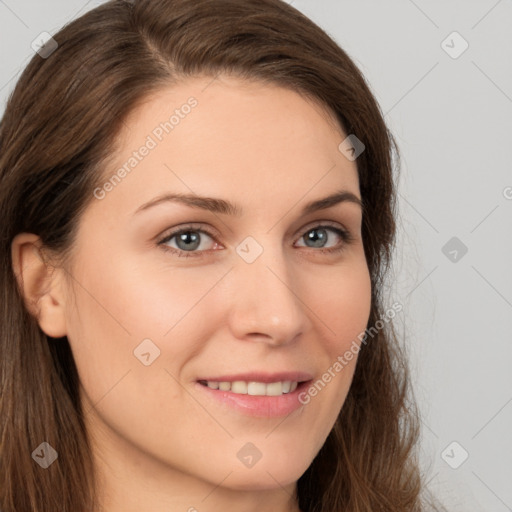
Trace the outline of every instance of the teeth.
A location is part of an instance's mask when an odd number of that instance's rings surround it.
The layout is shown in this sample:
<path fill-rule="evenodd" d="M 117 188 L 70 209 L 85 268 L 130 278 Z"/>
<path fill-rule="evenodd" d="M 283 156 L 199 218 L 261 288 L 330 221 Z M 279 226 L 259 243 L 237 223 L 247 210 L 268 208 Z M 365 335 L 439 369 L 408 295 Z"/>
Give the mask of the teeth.
<path fill-rule="evenodd" d="M 280 382 L 276 382 L 274 383 L 268 383 L 266 386 L 266 395 L 269 396 L 278 396 L 282 395 L 282 383 Z"/>
<path fill-rule="evenodd" d="M 231 383 L 229 382 L 219 382 L 219 390 L 224 391 L 229 391 L 231 388 Z"/>
<path fill-rule="evenodd" d="M 298 385 L 298 382 L 286 381 L 275 382 L 271 383 L 253 382 L 238 381 L 230 382 L 206 381 L 207 386 L 212 389 L 224 391 L 230 391 L 236 394 L 247 394 L 253 396 L 280 396 L 295 391 Z"/>
<path fill-rule="evenodd" d="M 233 393 L 242 394 L 247 394 L 248 392 L 248 385 L 246 382 L 242 381 L 236 381 L 231 384 L 230 389 Z"/>
<path fill-rule="evenodd" d="M 256 395 L 267 395 L 266 391 L 267 385 L 264 383 L 254 382 L 250 382 L 248 383 L 247 392 L 250 395 L 258 396 Z"/>

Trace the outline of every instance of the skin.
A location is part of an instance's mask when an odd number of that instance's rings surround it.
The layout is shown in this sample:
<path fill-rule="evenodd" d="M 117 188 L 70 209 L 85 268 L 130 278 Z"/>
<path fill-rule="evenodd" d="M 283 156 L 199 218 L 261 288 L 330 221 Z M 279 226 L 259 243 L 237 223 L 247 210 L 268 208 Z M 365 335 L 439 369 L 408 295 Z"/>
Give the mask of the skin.
<path fill-rule="evenodd" d="M 12 245 L 15 270 L 23 279 L 25 296 L 46 335 L 68 337 L 80 376 L 82 402 L 100 479 L 99 490 L 105 512 L 223 511 L 234 509 L 242 512 L 299 510 L 294 495 L 298 478 L 304 473 L 323 444 L 346 398 L 357 360 L 356 355 L 315 398 L 285 418 L 251 417 L 207 400 L 195 381 L 202 376 L 250 371 L 303 370 L 319 379 L 366 327 L 370 311 L 370 279 L 361 237 L 362 208 L 348 201 L 308 215 L 300 214 L 304 204 L 343 188 L 360 197 L 356 163 L 348 160 L 337 148 L 346 135 L 323 108 L 290 90 L 225 76 L 214 79 L 196 77 L 152 95 L 126 121 L 112 165 L 104 171 L 107 180 L 169 115 L 193 95 L 199 104 L 132 171 L 101 200 L 93 198 L 81 218 L 76 241 L 65 265 L 47 273 L 35 234 L 19 234 Z M 138 207 L 167 192 L 211 196 L 237 203 L 244 211 L 240 217 L 202 210 L 174 202 L 163 203 L 135 214 Z M 157 244 L 166 234 L 191 222 L 213 233 L 214 237 L 201 233 L 200 256 L 183 257 Z M 349 231 L 354 240 L 347 242 L 327 228 L 325 247 L 343 247 L 339 252 L 328 253 L 308 243 L 304 236 L 325 222 Z M 133 352 L 144 339 L 151 339 L 161 353 L 149 366 L 143 365 Z M 235 250 L 250 235 L 264 250 L 250 265 Z M 263 454 L 254 467 L 246 468 L 236 454 L 249 441 Z M 179 251 L 176 238 L 166 244 Z"/>

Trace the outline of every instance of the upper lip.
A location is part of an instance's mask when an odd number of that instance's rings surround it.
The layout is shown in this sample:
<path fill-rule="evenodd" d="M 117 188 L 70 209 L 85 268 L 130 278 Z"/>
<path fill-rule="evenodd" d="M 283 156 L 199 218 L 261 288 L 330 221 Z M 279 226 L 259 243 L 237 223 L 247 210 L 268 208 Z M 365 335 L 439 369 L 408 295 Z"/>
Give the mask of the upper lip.
<path fill-rule="evenodd" d="M 269 383 L 281 381 L 286 381 L 299 382 L 312 380 L 313 376 L 309 373 L 300 371 L 283 372 L 273 373 L 259 372 L 253 372 L 207 377 L 198 379 L 198 381 L 207 381 L 230 382 L 240 381 Z"/>

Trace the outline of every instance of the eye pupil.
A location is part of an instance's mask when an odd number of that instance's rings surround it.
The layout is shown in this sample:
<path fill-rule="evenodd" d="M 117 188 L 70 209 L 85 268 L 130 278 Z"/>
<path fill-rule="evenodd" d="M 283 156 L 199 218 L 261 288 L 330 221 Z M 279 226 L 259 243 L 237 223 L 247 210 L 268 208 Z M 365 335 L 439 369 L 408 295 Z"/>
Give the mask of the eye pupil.
<path fill-rule="evenodd" d="M 191 231 L 187 231 L 182 233 L 177 236 L 177 246 L 184 251 L 197 249 L 200 243 L 200 238 L 197 232 Z M 180 247 L 181 242 L 185 243 L 185 247 Z M 192 243 L 192 245 L 189 244 Z"/>
<path fill-rule="evenodd" d="M 327 238 L 326 230 L 324 229 L 315 228 L 315 229 L 310 230 L 306 236 L 306 241 L 310 241 L 314 243 L 313 247 L 322 247 L 325 242 Z"/>

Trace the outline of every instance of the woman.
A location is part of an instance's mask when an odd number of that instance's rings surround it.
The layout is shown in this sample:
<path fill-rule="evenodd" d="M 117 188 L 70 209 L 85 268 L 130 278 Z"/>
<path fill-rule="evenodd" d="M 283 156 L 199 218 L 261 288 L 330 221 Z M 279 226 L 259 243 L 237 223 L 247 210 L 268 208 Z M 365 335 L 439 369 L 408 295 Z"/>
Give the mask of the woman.
<path fill-rule="evenodd" d="M 393 157 L 394 143 L 370 90 L 353 62 L 323 31 L 287 3 L 277 0 L 138 0 L 107 2 L 66 26 L 29 63 L 8 102 L 0 132 L 0 206 L 2 213 L 2 276 L 0 506 L 3 511 L 219 511 L 429 511 L 416 455 L 418 424 L 404 356 L 393 334 L 391 319 L 401 310 L 401 304 L 382 304 L 381 291 L 395 236 Z"/>

